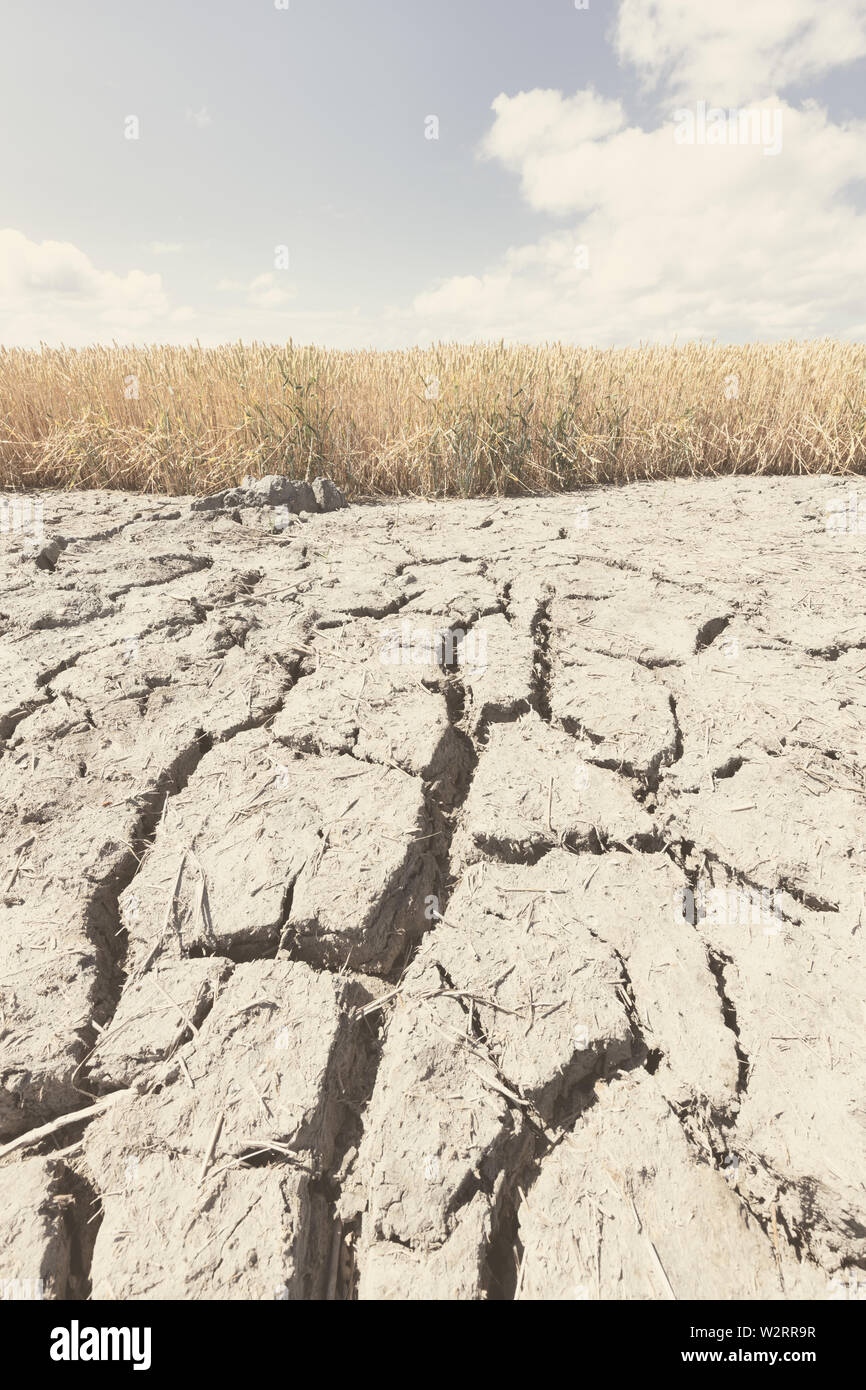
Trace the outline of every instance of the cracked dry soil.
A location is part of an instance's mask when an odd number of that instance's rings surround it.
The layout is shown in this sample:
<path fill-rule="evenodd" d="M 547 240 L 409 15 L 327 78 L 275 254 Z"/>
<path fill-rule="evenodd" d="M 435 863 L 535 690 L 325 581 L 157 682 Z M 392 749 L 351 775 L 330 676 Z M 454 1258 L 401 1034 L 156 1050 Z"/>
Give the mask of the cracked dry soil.
<path fill-rule="evenodd" d="M 368 505 L 263 530 L 264 514 L 192 512 L 188 501 L 89 493 L 46 496 L 42 559 L 18 536 L 4 535 L 0 660 L 0 912 L 0 1282 L 41 1281 L 46 1297 L 139 1299 L 828 1298 L 866 1264 L 864 962 L 866 631 L 864 537 L 826 529 L 826 508 L 849 490 L 843 479 L 730 479 L 636 485 L 550 499 Z"/>

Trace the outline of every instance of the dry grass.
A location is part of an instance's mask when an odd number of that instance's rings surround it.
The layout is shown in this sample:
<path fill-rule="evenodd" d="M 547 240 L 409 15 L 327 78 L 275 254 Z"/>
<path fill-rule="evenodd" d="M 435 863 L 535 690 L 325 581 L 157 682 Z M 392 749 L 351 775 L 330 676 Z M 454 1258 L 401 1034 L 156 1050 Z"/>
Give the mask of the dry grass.
<path fill-rule="evenodd" d="M 556 491 L 590 483 L 735 473 L 866 472 L 866 346 L 825 340 L 732 348 L 702 345 L 603 351 L 564 347 L 443 346 L 427 351 L 345 353 L 291 346 L 235 345 L 217 349 L 181 348 L 0 349 L 0 487 L 109 487 L 171 493 L 203 493 L 238 483 L 245 474 L 330 475 L 354 496 L 469 495 Z"/>

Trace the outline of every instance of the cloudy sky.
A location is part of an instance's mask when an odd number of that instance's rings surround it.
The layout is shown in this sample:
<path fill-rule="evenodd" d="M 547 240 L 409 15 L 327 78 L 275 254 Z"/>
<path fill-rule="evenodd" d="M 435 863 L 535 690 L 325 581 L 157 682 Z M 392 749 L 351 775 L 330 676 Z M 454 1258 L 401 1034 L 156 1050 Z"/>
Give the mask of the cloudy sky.
<path fill-rule="evenodd" d="M 4 0 L 0 47 L 0 344 L 288 339 L 337 347 L 402 346 L 442 339 L 498 338 L 605 345 L 712 338 L 730 342 L 825 335 L 866 338 L 866 0 L 430 0 L 152 0 L 137 6 L 109 0 Z"/>

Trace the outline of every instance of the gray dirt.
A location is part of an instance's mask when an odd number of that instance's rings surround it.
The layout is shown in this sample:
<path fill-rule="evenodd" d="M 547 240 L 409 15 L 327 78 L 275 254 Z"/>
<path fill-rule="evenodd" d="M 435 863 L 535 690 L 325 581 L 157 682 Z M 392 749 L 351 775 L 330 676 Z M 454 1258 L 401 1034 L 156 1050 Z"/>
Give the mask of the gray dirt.
<path fill-rule="evenodd" d="M 654 483 L 553 498 L 346 506 L 330 485 L 247 484 L 206 503 L 102 493 L 44 495 L 24 528 L 1 536 L 0 661 L 0 1296 L 57 1298 L 498 1299 L 836 1298 L 866 1289 L 864 938 L 866 866 L 866 529 L 828 527 L 852 485 L 830 478 Z"/>

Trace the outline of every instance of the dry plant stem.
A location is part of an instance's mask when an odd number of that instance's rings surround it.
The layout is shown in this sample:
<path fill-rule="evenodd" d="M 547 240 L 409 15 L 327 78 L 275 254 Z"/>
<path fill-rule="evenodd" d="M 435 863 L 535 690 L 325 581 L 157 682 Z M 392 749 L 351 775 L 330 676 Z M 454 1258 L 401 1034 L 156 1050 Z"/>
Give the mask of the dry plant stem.
<path fill-rule="evenodd" d="M 106 1111 L 122 1100 L 137 1093 L 134 1087 L 114 1092 L 92 1105 L 65 1115 L 14 1139 L 0 1149 L 0 1160 L 21 1149 L 31 1147 L 68 1125 L 91 1118 Z"/>

